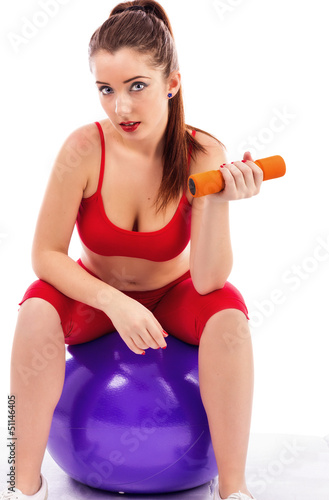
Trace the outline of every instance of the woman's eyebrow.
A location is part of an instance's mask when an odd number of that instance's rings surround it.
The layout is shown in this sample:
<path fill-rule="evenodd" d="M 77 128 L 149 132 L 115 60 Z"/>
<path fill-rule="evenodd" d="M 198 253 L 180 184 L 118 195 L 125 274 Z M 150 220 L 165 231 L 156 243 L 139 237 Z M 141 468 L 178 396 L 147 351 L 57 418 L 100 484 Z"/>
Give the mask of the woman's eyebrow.
<path fill-rule="evenodd" d="M 138 78 L 146 78 L 150 79 L 150 77 L 144 76 L 138 75 L 140 76 L 136 76 L 125 81 L 122 83 L 127 83 Z M 110 85 L 110 84 L 106 82 L 96 81 L 96 85 L 97 83 L 99 84 L 103 84 L 111 86 Z"/>

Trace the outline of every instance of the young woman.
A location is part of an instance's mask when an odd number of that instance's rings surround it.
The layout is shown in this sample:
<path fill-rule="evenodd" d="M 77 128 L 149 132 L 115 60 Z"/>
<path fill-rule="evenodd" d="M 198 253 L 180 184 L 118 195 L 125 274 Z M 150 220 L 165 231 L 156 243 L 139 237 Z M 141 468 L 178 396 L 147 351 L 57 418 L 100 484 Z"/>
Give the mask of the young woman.
<path fill-rule="evenodd" d="M 243 160 L 228 164 L 225 148 L 222 143 L 208 133 L 185 124 L 180 72 L 171 25 L 163 8 L 154 0 L 119 3 L 112 11 L 109 18 L 92 36 L 89 48 L 90 64 L 106 119 L 80 127 L 66 139 L 55 160 L 36 227 L 32 253 L 33 268 L 39 279 L 28 288 L 21 303 L 12 349 L 11 392 L 16 398 L 16 493 L 3 492 L 1 498 L 43 500 L 47 498 L 47 481 L 40 472 L 54 410 L 61 394 L 65 368 L 65 344 L 83 343 L 116 330 L 135 355 L 143 355 L 147 349 L 166 348 L 166 331 L 186 342 L 199 345 L 199 371 L 201 396 L 208 418 L 219 473 L 219 490 L 214 492 L 214 498 L 242 500 L 253 498 L 246 485 L 245 468 L 250 428 L 253 390 L 253 360 L 247 308 L 241 294 L 227 279 L 232 268 L 232 255 L 229 227 L 229 201 L 258 195 L 264 175 L 246 151 Z M 226 188 L 222 192 L 193 199 L 187 188 L 188 174 L 217 169 L 221 166 Z M 81 258 L 76 262 L 68 256 L 69 242 L 76 223 L 82 244 Z M 35 367 L 35 356 L 48 344 L 56 347 L 56 354 L 41 370 Z"/>

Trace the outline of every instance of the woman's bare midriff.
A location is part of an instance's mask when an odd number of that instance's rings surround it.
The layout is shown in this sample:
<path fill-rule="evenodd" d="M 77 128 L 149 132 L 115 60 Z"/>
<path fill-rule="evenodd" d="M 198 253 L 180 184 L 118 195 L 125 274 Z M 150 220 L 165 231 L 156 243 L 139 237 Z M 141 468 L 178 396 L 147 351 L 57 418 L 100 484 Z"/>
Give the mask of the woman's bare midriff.
<path fill-rule="evenodd" d="M 169 203 L 164 213 L 157 215 L 153 205 L 162 176 L 161 161 L 148 165 L 144 158 L 139 158 L 124 150 L 115 130 L 105 120 L 100 122 L 104 131 L 105 141 L 105 167 L 102 191 L 102 196 L 105 212 L 113 224 L 127 230 L 131 230 L 137 220 L 140 231 L 155 231 L 165 226 L 173 217 L 179 204 L 179 200 Z M 189 264 L 190 244 L 176 257 L 168 261 L 158 262 L 139 258 L 118 256 L 104 256 L 94 253 L 81 243 L 82 247 L 81 260 L 83 264 L 101 280 L 122 291 L 137 291 L 154 290 L 162 287 L 177 279 L 189 270 Z M 100 145 L 95 150 L 90 178 L 83 196 L 88 198 L 97 190 L 101 152 Z M 187 189 L 185 193 L 190 203 L 194 200 Z"/>
<path fill-rule="evenodd" d="M 110 285 L 122 291 L 137 291 L 154 290 L 162 287 L 182 276 L 189 268 L 189 244 L 182 253 L 175 258 L 164 262 L 156 262 L 138 258 L 124 257 L 120 256 L 114 257 L 106 257 L 95 254 L 84 246 L 81 256 L 82 263 L 99 278 Z"/>

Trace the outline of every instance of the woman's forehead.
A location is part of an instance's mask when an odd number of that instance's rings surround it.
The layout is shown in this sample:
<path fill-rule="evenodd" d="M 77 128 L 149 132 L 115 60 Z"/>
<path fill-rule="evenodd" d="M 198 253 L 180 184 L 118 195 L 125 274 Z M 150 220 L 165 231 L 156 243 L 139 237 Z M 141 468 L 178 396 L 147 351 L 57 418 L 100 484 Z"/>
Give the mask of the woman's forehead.
<path fill-rule="evenodd" d="M 121 70 L 133 68 L 144 68 L 150 71 L 156 72 L 156 69 L 150 65 L 150 54 L 143 54 L 134 49 L 128 48 L 123 48 L 113 53 L 106 50 L 102 49 L 92 56 L 91 61 L 95 67 L 104 68 L 113 68 L 113 70 Z"/>

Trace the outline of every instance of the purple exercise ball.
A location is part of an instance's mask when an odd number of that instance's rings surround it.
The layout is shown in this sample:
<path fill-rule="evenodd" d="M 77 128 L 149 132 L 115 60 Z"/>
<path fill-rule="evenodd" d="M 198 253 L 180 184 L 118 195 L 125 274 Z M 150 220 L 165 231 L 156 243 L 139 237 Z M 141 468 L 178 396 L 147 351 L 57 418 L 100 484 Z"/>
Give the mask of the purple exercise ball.
<path fill-rule="evenodd" d="M 187 344 L 172 336 L 166 339 L 168 349 L 147 349 L 145 356 L 135 354 L 125 344 L 118 333 L 110 333 L 90 342 L 69 347 L 63 391 L 54 413 L 48 444 L 48 451 L 57 464 L 72 478 L 86 485 L 108 491 L 132 493 L 157 493 L 178 491 L 199 486 L 213 479 L 218 473 L 206 414 L 201 400 L 198 377 L 198 346 Z"/>

